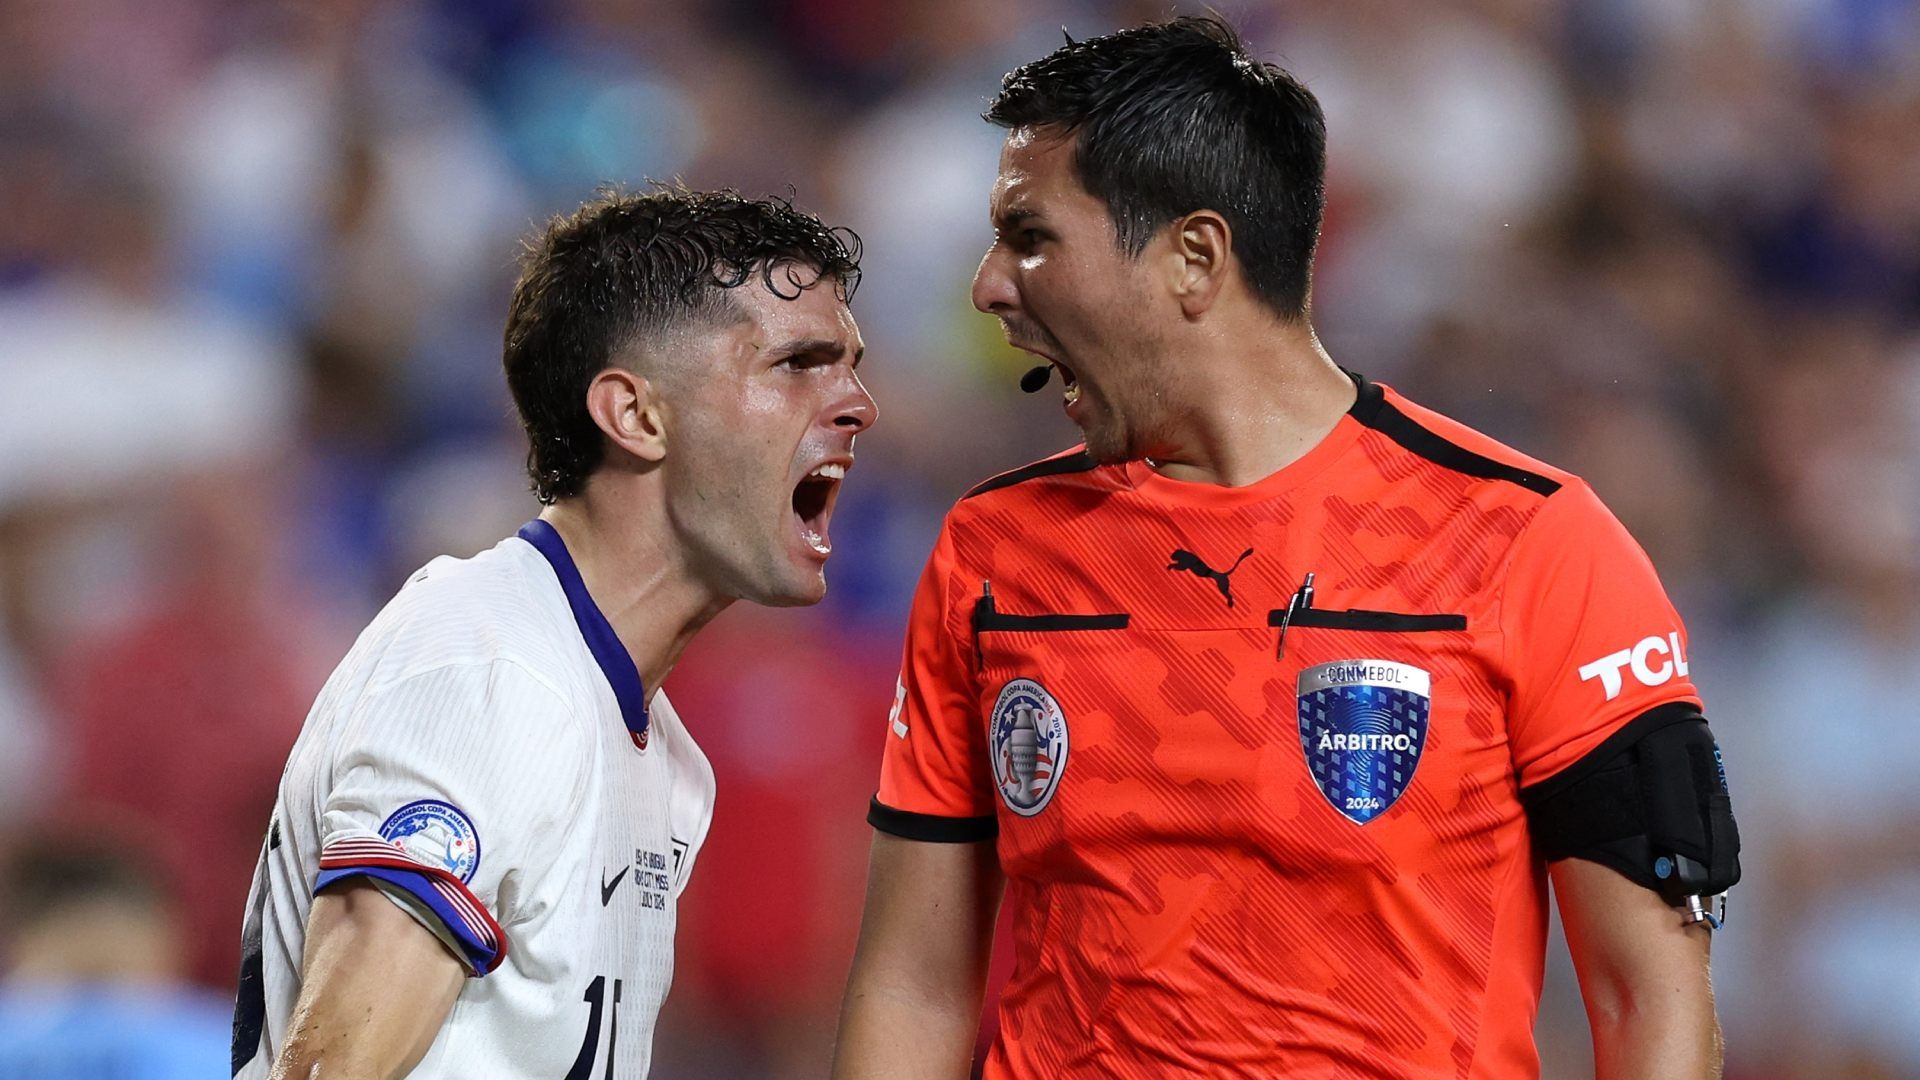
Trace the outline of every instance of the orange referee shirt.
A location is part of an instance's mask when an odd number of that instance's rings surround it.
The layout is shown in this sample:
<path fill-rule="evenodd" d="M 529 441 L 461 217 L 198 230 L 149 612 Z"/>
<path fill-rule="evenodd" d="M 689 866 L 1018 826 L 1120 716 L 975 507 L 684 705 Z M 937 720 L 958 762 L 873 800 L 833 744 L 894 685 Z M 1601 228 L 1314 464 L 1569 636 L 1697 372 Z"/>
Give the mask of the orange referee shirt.
<path fill-rule="evenodd" d="M 871 823 L 901 837 L 945 841 L 997 839 L 1016 951 L 987 1077 L 1537 1077 L 1532 1028 L 1541 987 L 1547 919 L 1545 866 L 1533 853 L 1518 792 L 1573 763 L 1628 721 L 1662 704 L 1699 701 L 1688 676 L 1685 633 L 1646 556 L 1585 484 L 1356 376 L 1359 400 L 1331 434 L 1300 460 L 1243 489 L 1170 481 L 1141 463 L 1098 467 L 1077 451 L 1000 476 L 976 488 L 950 512 L 915 598 Z"/>

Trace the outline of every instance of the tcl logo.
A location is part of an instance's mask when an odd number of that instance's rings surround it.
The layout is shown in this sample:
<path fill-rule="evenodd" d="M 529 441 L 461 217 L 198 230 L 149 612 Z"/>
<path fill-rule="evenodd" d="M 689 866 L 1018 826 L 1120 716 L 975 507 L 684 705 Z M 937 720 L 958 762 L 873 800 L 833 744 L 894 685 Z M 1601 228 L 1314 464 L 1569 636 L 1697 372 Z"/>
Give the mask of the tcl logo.
<path fill-rule="evenodd" d="M 1646 637 L 1630 648 L 1611 653 L 1577 669 L 1582 682 L 1599 678 L 1607 700 L 1614 700 L 1623 690 L 1622 669 L 1628 669 L 1641 684 L 1651 687 L 1666 683 L 1676 675 L 1686 677 L 1690 670 L 1676 631 L 1663 638 L 1656 636 Z"/>
<path fill-rule="evenodd" d="M 889 716 L 891 730 L 898 738 L 905 739 L 909 736 L 909 728 L 902 718 L 902 714 L 906 696 L 904 674 L 897 680 L 896 692 Z"/>

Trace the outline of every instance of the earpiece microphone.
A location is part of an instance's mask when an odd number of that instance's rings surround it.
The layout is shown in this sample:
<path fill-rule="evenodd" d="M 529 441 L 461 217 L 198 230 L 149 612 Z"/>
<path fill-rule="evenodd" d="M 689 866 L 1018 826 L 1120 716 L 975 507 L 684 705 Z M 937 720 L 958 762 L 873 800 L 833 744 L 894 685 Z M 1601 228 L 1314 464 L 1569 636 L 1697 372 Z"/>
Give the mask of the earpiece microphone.
<path fill-rule="evenodd" d="M 1021 377 L 1019 385 L 1024 392 L 1030 394 L 1040 391 L 1050 380 L 1052 369 L 1052 365 L 1040 365 L 1028 371 Z"/>

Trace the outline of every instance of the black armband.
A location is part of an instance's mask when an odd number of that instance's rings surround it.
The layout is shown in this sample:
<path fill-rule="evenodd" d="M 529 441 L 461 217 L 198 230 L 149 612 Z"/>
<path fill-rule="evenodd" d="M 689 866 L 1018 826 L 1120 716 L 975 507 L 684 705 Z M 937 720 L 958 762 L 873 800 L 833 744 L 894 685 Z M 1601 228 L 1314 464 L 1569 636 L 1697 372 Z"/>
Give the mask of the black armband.
<path fill-rule="evenodd" d="M 1569 768 L 1520 792 L 1538 852 L 1548 862 L 1577 856 L 1609 867 L 1678 906 L 1721 894 L 1740 879 L 1739 841 L 1719 749 L 1700 710 L 1690 703 L 1671 703 L 1641 714 Z"/>
<path fill-rule="evenodd" d="M 997 817 L 992 814 L 976 817 L 952 817 L 912 812 L 894 808 L 880 802 L 876 794 L 871 800 L 867 819 L 869 824 L 880 831 L 911 840 L 942 843 L 961 843 L 993 840 L 998 834 Z"/>

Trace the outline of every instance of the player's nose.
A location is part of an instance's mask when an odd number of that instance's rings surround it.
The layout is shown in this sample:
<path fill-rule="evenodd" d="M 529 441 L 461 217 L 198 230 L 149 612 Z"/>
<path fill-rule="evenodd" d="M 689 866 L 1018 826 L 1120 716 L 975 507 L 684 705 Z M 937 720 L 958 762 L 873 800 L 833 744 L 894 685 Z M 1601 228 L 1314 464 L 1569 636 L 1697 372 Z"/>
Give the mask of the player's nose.
<path fill-rule="evenodd" d="M 848 393 L 835 403 L 833 424 L 836 428 L 856 435 L 871 427 L 877 419 L 877 403 L 855 372 L 850 375 Z"/>
<path fill-rule="evenodd" d="M 971 299 L 977 310 L 989 314 L 999 315 L 1018 309 L 1018 295 L 1009 266 L 1010 253 L 996 243 L 984 256 L 977 270 L 972 284 Z"/>

